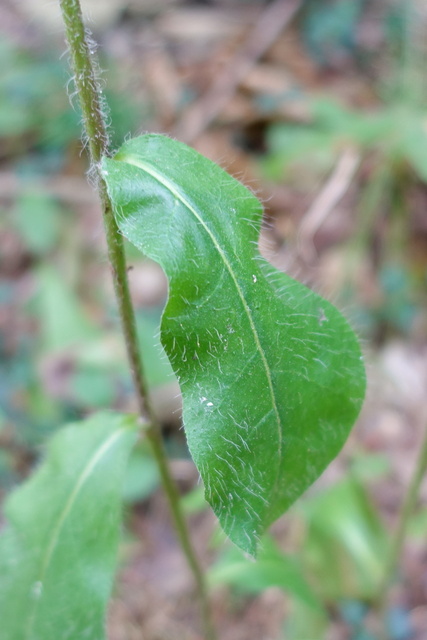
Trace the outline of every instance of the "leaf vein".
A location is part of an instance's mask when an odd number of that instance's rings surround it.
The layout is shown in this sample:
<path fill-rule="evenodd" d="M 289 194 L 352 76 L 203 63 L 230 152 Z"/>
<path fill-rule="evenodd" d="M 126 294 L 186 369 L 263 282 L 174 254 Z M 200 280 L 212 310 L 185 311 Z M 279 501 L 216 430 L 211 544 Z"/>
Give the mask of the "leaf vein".
<path fill-rule="evenodd" d="M 266 356 L 261 344 L 259 336 L 248 304 L 230 263 L 215 235 L 200 216 L 195 208 L 173 183 L 166 178 L 152 167 L 139 159 L 129 154 L 124 157 L 116 159 L 129 164 L 135 166 L 145 172 L 160 183 L 174 195 L 194 216 L 204 229 L 209 236 L 223 262 L 227 269 L 234 284 L 249 322 L 250 327 L 253 334 L 256 347 L 260 355 L 266 375 L 269 391 L 277 424 L 278 432 L 278 459 L 280 459 L 282 444 L 282 433 L 280 417 L 276 400 L 272 377 Z M 277 483 L 280 467 L 278 467 L 276 479 Z"/>

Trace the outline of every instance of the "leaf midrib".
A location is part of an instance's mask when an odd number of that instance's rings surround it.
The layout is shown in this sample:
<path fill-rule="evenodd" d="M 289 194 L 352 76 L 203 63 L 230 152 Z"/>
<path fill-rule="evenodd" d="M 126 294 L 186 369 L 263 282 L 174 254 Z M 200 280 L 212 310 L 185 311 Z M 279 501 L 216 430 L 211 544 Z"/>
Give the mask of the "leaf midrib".
<path fill-rule="evenodd" d="M 42 560 L 39 573 L 34 583 L 43 585 L 44 580 L 50 563 L 59 539 L 60 533 L 66 519 L 73 507 L 82 488 L 94 469 L 101 459 L 128 428 L 122 427 L 116 431 L 96 450 L 80 473 L 74 488 L 63 508 L 52 530 L 51 537 Z M 35 620 L 39 599 L 34 599 L 34 604 L 30 612 L 26 632 L 27 639 L 31 637 L 32 627 Z"/>
<path fill-rule="evenodd" d="M 271 372 L 251 313 L 251 310 L 245 299 L 243 292 L 235 276 L 231 265 L 221 246 L 213 233 L 191 203 L 181 192 L 176 185 L 152 167 L 134 156 L 125 154 L 123 157 L 115 157 L 114 160 L 123 162 L 134 166 L 144 171 L 161 184 L 175 196 L 194 216 L 202 226 L 210 238 L 214 246 L 221 258 L 235 286 L 250 325 L 254 338 L 256 347 L 260 355 L 264 367 L 269 389 L 271 399 L 277 423 L 278 435 L 278 455 L 277 459 L 281 460 L 282 442 L 282 436 L 281 423 L 279 414 L 273 385 Z M 278 465 L 274 486 L 276 487 L 280 472 L 280 465 Z"/>

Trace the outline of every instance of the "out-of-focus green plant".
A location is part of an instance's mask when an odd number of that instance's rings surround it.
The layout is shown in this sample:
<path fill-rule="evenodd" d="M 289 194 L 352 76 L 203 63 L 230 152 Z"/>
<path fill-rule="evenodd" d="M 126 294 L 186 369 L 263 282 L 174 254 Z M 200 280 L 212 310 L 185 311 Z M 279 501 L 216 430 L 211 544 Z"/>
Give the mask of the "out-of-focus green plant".
<path fill-rule="evenodd" d="M 269 538 L 262 539 L 259 561 L 255 563 L 234 549 L 227 546 L 209 572 L 209 579 L 213 586 L 228 585 L 237 597 L 260 592 L 267 588 L 278 587 L 288 594 L 291 604 L 285 627 L 285 637 L 294 640 L 311 637 L 320 640 L 327 637 L 330 621 L 329 609 L 335 609 L 335 617 L 354 631 L 365 628 L 364 620 L 370 606 L 374 605 L 385 564 L 388 546 L 388 536 L 361 482 L 357 479 L 355 474 L 372 479 L 385 472 L 384 460 L 365 454 L 358 456 L 353 466 L 354 471 L 340 482 L 323 491 L 317 491 L 301 500 L 289 516 L 289 530 L 295 546 L 290 556 L 282 553 Z"/>
<path fill-rule="evenodd" d="M 381 333 L 389 328 L 395 331 L 410 332 L 425 301 L 424 294 L 426 273 L 421 273 L 417 264 L 412 264 L 409 248 L 410 226 L 414 189 L 427 182 L 427 132 L 425 114 L 427 91 L 425 80 L 425 50 L 421 35 L 426 29 L 426 15 L 413 3 L 396 4 L 390 12 L 386 12 L 386 24 L 391 24 L 394 39 L 390 45 L 388 72 L 378 83 L 378 103 L 370 108 L 358 109 L 347 106 L 337 100 L 316 95 L 306 97 L 310 115 L 308 123 L 294 124 L 278 123 L 271 126 L 267 133 L 267 152 L 261 160 L 262 169 L 268 178 L 286 183 L 305 192 L 310 183 L 318 185 L 337 163 L 344 152 L 350 149 L 360 157 L 359 169 L 354 179 L 358 186 L 357 197 L 353 196 L 355 231 L 349 242 L 348 273 L 354 265 L 369 260 L 375 273 L 379 292 L 376 302 L 367 311 L 363 321 L 368 332 Z M 327 14 L 328 2 L 309 3 L 307 17 Z M 363 3 L 344 3 L 353 19 Z M 316 25 L 323 32 L 321 19 Z"/>
<path fill-rule="evenodd" d="M 378 243 L 379 258 L 375 258 L 378 274 L 377 281 L 381 296 L 376 306 L 371 308 L 368 324 L 373 327 L 382 323 L 400 331 L 409 332 L 422 303 L 422 277 L 412 268 L 409 254 L 405 265 L 404 260 L 409 234 L 408 223 L 412 189 L 418 183 L 427 182 L 427 133 L 423 111 L 408 104 L 394 104 L 368 112 L 355 111 L 329 99 L 314 99 L 310 102 L 312 109 L 312 120 L 310 124 L 295 125 L 281 124 L 273 125 L 268 132 L 268 152 L 261 162 L 265 174 L 270 178 L 298 185 L 304 175 L 305 186 L 307 180 L 317 181 L 331 170 L 345 149 L 355 150 L 362 159 L 359 175 L 355 179 L 360 181 L 360 192 L 355 206 L 357 217 L 356 230 L 350 242 L 349 260 L 353 265 L 368 256 L 381 220 L 385 218 L 386 224 Z M 368 178 L 364 177 L 364 168 L 367 163 L 370 168 Z"/>
<path fill-rule="evenodd" d="M 208 576 L 211 586 L 231 585 L 236 593 L 245 594 L 258 594 L 271 587 L 277 587 L 318 612 L 322 610 L 321 602 L 307 581 L 299 561 L 289 555 L 282 553 L 270 538 L 264 537 L 260 546 L 260 551 L 256 562 L 247 558 L 235 547 L 228 548 L 210 570 Z"/>
<path fill-rule="evenodd" d="M 333 65 L 341 62 L 347 58 L 360 55 L 360 43 L 358 43 L 358 29 L 363 10 L 366 6 L 366 0 L 347 0 L 343 2 L 335 0 L 306 0 L 303 7 L 300 29 L 303 40 L 308 50 L 317 64 L 326 65 Z"/>
<path fill-rule="evenodd" d="M 302 553 L 307 572 L 315 582 L 317 591 L 322 597 L 323 601 L 335 602 L 344 599 L 371 601 L 375 598 L 382 574 L 387 546 L 387 537 L 377 514 L 360 484 L 349 478 L 322 493 L 301 503 L 302 515 L 305 524 L 306 532 Z"/>
<path fill-rule="evenodd" d="M 427 154 L 425 142 L 427 138 L 423 111 L 404 104 L 394 104 L 366 112 L 349 109 L 333 99 L 319 98 L 310 100 L 311 120 L 309 124 L 276 124 L 271 127 L 268 134 L 268 153 L 263 162 L 264 169 L 269 177 L 290 181 L 295 171 L 310 157 L 310 164 L 320 172 L 332 167 L 341 152 L 348 147 L 354 148 L 366 155 L 374 154 L 375 159 L 381 169 L 390 171 L 397 177 L 404 173 L 406 168 L 423 181 L 427 181 Z"/>
<path fill-rule="evenodd" d="M 64 89 L 69 76 L 65 59 L 58 60 L 57 56 L 45 51 L 41 53 L 24 50 L 3 37 L 0 43 L 0 63 L 2 70 L 0 81 L 0 138 L 4 150 L 9 149 L 11 153 L 21 155 L 29 150 L 43 153 L 45 157 L 52 156 L 51 171 L 54 166 L 54 157 L 58 162 L 58 152 L 62 153 L 71 143 L 80 139 L 81 132 L 79 110 L 73 108 Z M 107 88 L 105 92 L 115 124 L 115 139 L 112 144 L 119 143 L 126 134 L 140 126 L 142 113 L 138 111 L 131 97 L 119 95 Z M 113 66 L 108 64 L 109 72 L 114 76 Z M 44 161 L 44 169 L 49 168 Z"/>

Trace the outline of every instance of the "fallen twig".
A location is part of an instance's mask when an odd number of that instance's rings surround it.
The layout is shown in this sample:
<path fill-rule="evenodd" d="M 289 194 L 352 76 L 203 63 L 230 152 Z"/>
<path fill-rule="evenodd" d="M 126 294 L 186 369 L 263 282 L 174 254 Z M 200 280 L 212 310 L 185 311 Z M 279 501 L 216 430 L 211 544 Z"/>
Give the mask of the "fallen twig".
<path fill-rule="evenodd" d="M 298 233 L 298 252 L 305 261 L 310 262 L 316 257 L 316 252 L 313 240 L 315 234 L 319 229 L 329 214 L 343 197 L 350 185 L 360 162 L 360 154 L 353 149 L 349 148 L 342 153 L 332 173 L 318 195 L 305 214 Z"/>

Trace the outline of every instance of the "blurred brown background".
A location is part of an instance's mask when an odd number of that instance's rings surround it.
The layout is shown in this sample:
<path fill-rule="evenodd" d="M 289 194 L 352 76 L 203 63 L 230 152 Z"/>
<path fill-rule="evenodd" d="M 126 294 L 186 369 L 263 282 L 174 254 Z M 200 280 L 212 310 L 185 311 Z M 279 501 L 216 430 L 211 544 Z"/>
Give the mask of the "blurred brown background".
<path fill-rule="evenodd" d="M 370 384 L 365 408 L 344 451 L 305 498 L 273 528 L 277 548 L 295 557 L 303 579 L 310 583 L 325 611 L 310 611 L 291 589 L 279 588 L 271 575 L 241 578 L 232 552 L 216 530 L 213 516 L 205 506 L 180 428 L 179 390 L 158 344 L 158 323 L 167 292 L 162 270 L 129 247 L 130 280 L 150 383 L 176 476 L 187 502 L 193 537 L 207 566 L 214 565 L 214 608 L 222 639 L 375 640 L 375 588 L 384 554 L 427 424 L 427 75 L 427 6 L 420 0 L 287 0 L 277 1 L 82 0 L 87 22 L 98 44 L 103 90 L 108 104 L 114 148 L 126 137 L 147 131 L 165 132 L 195 147 L 251 187 L 264 202 L 265 222 L 259 249 L 276 265 L 328 297 L 345 312 L 363 341 Z M 96 193 L 86 180 L 87 160 L 82 150 L 78 108 L 69 73 L 57 3 L 49 0 L 0 0 L 0 484 L 2 494 L 31 471 L 45 437 L 63 423 L 105 406 L 130 411 L 134 406 L 115 309 Z M 131 461 L 126 489 L 127 527 L 110 624 L 110 640 L 195 640 L 200 637 L 190 577 L 177 546 L 150 454 L 141 446 Z M 424 483 L 416 513 L 412 518 L 391 601 L 389 639 L 422 640 L 427 635 L 427 487 Z"/>

